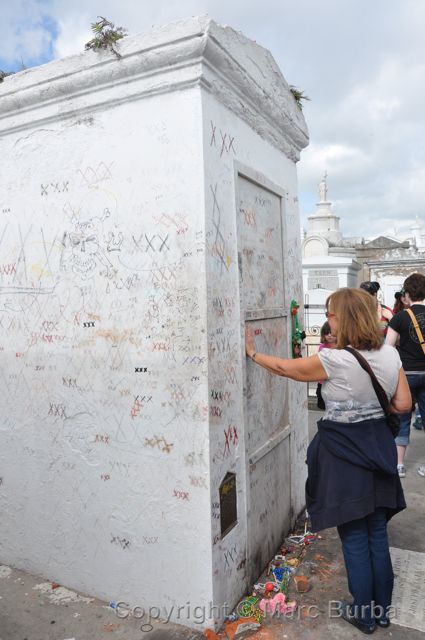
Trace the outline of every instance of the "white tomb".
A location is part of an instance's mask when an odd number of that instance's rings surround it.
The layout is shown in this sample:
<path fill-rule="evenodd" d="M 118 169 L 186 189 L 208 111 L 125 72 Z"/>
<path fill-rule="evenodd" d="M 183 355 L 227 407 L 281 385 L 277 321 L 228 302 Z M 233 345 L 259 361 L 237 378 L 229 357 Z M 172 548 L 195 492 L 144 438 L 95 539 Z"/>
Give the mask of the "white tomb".
<path fill-rule="evenodd" d="M 0 87 L 0 241 L 0 308 L 2 367 L 0 446 L 0 561 L 97 597 L 134 606 L 159 608 L 161 617 L 202 628 L 221 621 L 265 567 L 304 504 L 305 457 L 307 442 L 307 405 L 305 385 L 271 376 L 244 357 L 244 321 L 253 321 L 258 349 L 289 356 L 291 335 L 290 302 L 303 300 L 295 162 L 308 140 L 304 118 L 271 54 L 249 39 L 206 18 L 193 18 L 121 41 L 119 59 L 112 52 L 86 52 L 8 77 Z"/>

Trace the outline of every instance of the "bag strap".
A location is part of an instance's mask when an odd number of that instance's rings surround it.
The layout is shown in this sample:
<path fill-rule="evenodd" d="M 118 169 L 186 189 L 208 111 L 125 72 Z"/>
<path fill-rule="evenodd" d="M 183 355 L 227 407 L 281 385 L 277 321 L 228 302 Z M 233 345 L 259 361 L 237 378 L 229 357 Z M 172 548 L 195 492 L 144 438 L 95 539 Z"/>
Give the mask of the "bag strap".
<path fill-rule="evenodd" d="M 379 382 L 374 373 L 367 360 L 359 353 L 354 349 L 350 347 L 345 347 L 344 349 L 353 355 L 357 360 L 362 368 L 369 374 L 376 394 L 383 410 L 386 416 L 387 416 L 391 413 L 390 406 L 387 395 L 385 391 Z"/>
<path fill-rule="evenodd" d="M 416 317 L 413 312 L 410 308 L 405 309 L 411 318 L 413 324 L 415 329 L 421 346 L 424 354 L 425 354 L 425 342 L 421 330 L 417 321 Z"/>

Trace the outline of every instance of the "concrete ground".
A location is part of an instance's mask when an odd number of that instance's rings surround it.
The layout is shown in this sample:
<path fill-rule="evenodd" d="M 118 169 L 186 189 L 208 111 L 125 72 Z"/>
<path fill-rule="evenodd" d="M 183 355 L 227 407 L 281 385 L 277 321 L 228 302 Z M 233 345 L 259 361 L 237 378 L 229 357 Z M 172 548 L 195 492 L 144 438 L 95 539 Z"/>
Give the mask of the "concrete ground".
<path fill-rule="evenodd" d="M 123 620 L 105 603 L 95 599 L 88 599 L 83 596 L 48 583 L 44 579 L 0 565 L 0 640 L 129 640 L 197 640 L 203 637 L 200 632 L 180 626 L 153 621 L 153 630 L 148 631 L 149 627 L 141 628 L 147 619 L 136 620 L 133 616 Z M 337 618 L 330 618 L 328 614 L 329 601 L 349 597 L 340 546 L 336 530 L 324 531 L 321 538 L 308 547 L 303 564 L 308 570 L 311 587 L 306 594 L 298 594 L 291 588 L 290 597 L 298 601 L 298 611 L 292 618 L 266 619 L 260 629 L 249 636 L 253 640 L 350 640 L 364 637 L 356 628 Z M 389 522 L 390 546 L 425 554 L 424 521 L 424 504 L 425 480 L 415 472 L 419 462 L 425 462 L 425 433 L 413 430 L 412 443 L 408 450 L 406 461 L 407 475 L 403 482 L 409 508 Z M 377 629 L 378 637 L 387 637 L 393 640 L 425 640 L 425 634 L 417 630 L 392 624 L 389 630 Z M 320 412 L 309 411 L 310 436 L 314 434 Z M 223 629 L 219 637 L 227 638 Z"/>

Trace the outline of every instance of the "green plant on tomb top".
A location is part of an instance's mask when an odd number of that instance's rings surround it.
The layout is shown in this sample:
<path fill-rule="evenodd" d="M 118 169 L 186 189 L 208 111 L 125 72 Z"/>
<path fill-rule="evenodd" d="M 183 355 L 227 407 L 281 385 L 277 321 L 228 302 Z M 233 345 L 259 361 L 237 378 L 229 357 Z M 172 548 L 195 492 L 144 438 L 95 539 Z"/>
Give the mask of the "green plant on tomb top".
<path fill-rule="evenodd" d="M 2 83 L 4 79 L 5 78 L 12 75 L 16 73 L 15 71 L 4 71 L 0 69 L 0 83 Z M 21 59 L 21 67 L 20 71 L 26 70 L 28 68 L 25 64 L 22 58 Z"/>
<path fill-rule="evenodd" d="M 94 36 L 90 41 L 85 44 L 85 50 L 92 49 L 96 50 L 103 49 L 110 49 L 117 57 L 121 57 L 117 50 L 115 48 L 116 43 L 121 39 L 127 35 L 127 30 L 122 27 L 117 27 L 111 22 L 102 16 L 98 16 L 99 21 L 91 24 L 91 29 L 94 35 Z"/>
<path fill-rule="evenodd" d="M 290 84 L 290 90 L 295 99 L 296 102 L 299 108 L 302 110 L 303 106 L 302 104 L 302 100 L 310 100 L 310 98 L 309 97 L 305 95 L 303 91 L 298 89 L 294 86 Z"/>
<path fill-rule="evenodd" d="M 11 75 L 13 75 L 14 72 L 6 72 L 2 70 L 0 70 L 0 83 L 2 83 L 5 77 L 7 77 Z"/>

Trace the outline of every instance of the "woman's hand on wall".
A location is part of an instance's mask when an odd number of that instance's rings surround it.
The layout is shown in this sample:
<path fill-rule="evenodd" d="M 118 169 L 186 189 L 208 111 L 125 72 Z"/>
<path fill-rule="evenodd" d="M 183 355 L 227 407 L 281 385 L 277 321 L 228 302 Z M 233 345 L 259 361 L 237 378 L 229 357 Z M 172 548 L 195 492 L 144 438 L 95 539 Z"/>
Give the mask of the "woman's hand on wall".
<path fill-rule="evenodd" d="M 247 325 L 245 327 L 245 339 L 246 351 L 246 355 L 251 358 L 252 356 L 256 351 L 255 347 L 254 334 L 252 327 L 253 326 Z"/>

